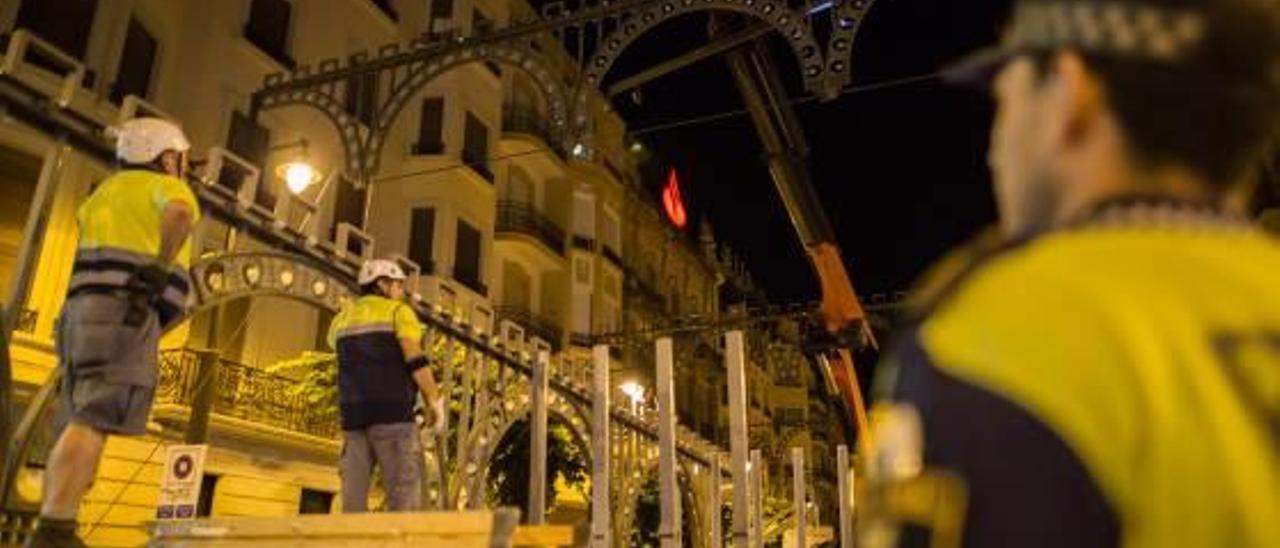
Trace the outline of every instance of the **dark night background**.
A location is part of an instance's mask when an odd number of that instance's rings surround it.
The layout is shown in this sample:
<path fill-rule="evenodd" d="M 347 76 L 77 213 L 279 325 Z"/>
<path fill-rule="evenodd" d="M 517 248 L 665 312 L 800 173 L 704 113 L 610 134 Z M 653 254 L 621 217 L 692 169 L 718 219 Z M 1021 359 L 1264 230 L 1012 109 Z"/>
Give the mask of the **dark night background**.
<path fill-rule="evenodd" d="M 779 37 L 774 36 L 774 58 L 789 86 L 811 149 L 810 172 L 836 231 L 857 290 L 864 295 L 906 289 L 921 271 L 948 249 L 996 218 L 985 161 L 992 102 L 980 92 L 950 87 L 934 78 L 848 94 L 826 104 L 806 99 L 794 59 Z M 814 300 L 820 295 L 807 260 L 769 176 L 754 127 L 746 113 L 671 129 L 655 129 L 676 122 L 744 108 L 722 57 L 708 60 L 642 86 L 639 104 L 626 94 L 616 98 L 613 104 L 639 138 L 663 160 L 680 170 L 694 219 L 709 218 L 719 240 L 733 247 L 745 260 L 774 303 Z M 865 20 L 852 49 L 853 87 L 931 74 L 960 55 L 995 41 L 1010 1 L 967 2 L 951 0 L 878 0 Z M 667 22 L 634 43 L 607 77 L 611 82 L 706 43 L 706 13 Z"/>

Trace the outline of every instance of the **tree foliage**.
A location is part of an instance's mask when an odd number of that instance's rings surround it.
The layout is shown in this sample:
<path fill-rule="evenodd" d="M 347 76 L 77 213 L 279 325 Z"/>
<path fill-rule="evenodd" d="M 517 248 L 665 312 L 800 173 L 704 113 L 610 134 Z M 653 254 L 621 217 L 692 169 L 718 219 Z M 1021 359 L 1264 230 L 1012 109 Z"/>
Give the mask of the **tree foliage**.
<path fill-rule="evenodd" d="M 497 506 L 512 506 L 526 508 L 529 497 L 529 478 L 531 423 L 528 419 L 521 419 L 512 425 L 497 447 L 491 461 L 488 476 L 490 487 L 490 503 Z M 589 456 L 574 435 L 570 427 L 560 420 L 550 420 L 548 426 L 547 465 L 546 470 L 546 509 L 552 511 L 556 496 L 555 479 L 559 476 L 586 498 L 585 487 L 589 471 Z"/>

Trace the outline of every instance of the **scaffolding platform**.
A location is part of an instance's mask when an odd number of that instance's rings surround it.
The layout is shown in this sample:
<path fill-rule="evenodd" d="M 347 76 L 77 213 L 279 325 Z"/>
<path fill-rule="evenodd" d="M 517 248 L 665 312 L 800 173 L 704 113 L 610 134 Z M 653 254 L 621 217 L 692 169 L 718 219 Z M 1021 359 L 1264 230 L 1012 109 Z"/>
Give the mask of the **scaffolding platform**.
<path fill-rule="evenodd" d="M 553 527 L 523 528 L 517 533 L 519 512 L 513 509 L 501 509 L 496 511 L 304 515 L 281 518 L 219 518 L 184 521 L 157 522 L 152 527 L 153 539 L 149 546 L 164 547 L 223 548 L 239 547 L 272 548 L 325 546 L 355 548 L 427 546 L 443 548 L 494 548 L 524 545 L 534 538 L 543 546 L 564 546 L 572 544 L 572 532 Z"/>

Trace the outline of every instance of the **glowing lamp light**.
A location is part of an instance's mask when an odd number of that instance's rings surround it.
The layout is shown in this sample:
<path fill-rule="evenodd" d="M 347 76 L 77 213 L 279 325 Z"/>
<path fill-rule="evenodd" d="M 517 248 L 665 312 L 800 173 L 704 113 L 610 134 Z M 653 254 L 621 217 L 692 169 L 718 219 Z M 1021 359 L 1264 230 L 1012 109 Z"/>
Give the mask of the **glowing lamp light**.
<path fill-rule="evenodd" d="M 680 229 L 684 229 L 687 225 L 688 221 L 688 217 L 680 189 L 680 185 L 676 171 L 672 169 L 669 175 L 667 184 L 662 193 L 662 200 L 666 214 L 671 223 Z"/>
<path fill-rule="evenodd" d="M 634 404 L 638 404 L 644 399 L 645 390 L 643 386 L 633 381 L 629 381 L 620 386 L 623 393 L 625 394 L 631 399 Z"/>
<path fill-rule="evenodd" d="M 295 194 L 300 194 L 312 185 L 319 177 L 317 172 L 310 164 L 300 161 L 294 161 L 282 165 L 279 170 L 289 190 Z"/>

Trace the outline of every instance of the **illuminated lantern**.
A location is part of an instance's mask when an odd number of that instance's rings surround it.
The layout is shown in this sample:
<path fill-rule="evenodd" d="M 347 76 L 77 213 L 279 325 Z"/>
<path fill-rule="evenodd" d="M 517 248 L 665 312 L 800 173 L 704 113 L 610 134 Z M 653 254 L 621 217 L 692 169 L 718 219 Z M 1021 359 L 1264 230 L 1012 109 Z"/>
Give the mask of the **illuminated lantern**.
<path fill-rule="evenodd" d="M 684 229 L 688 223 L 688 218 L 683 199 L 681 194 L 679 180 L 676 172 L 673 168 L 669 173 L 668 181 L 662 193 L 662 200 L 667 217 L 673 225 L 680 229 Z"/>

